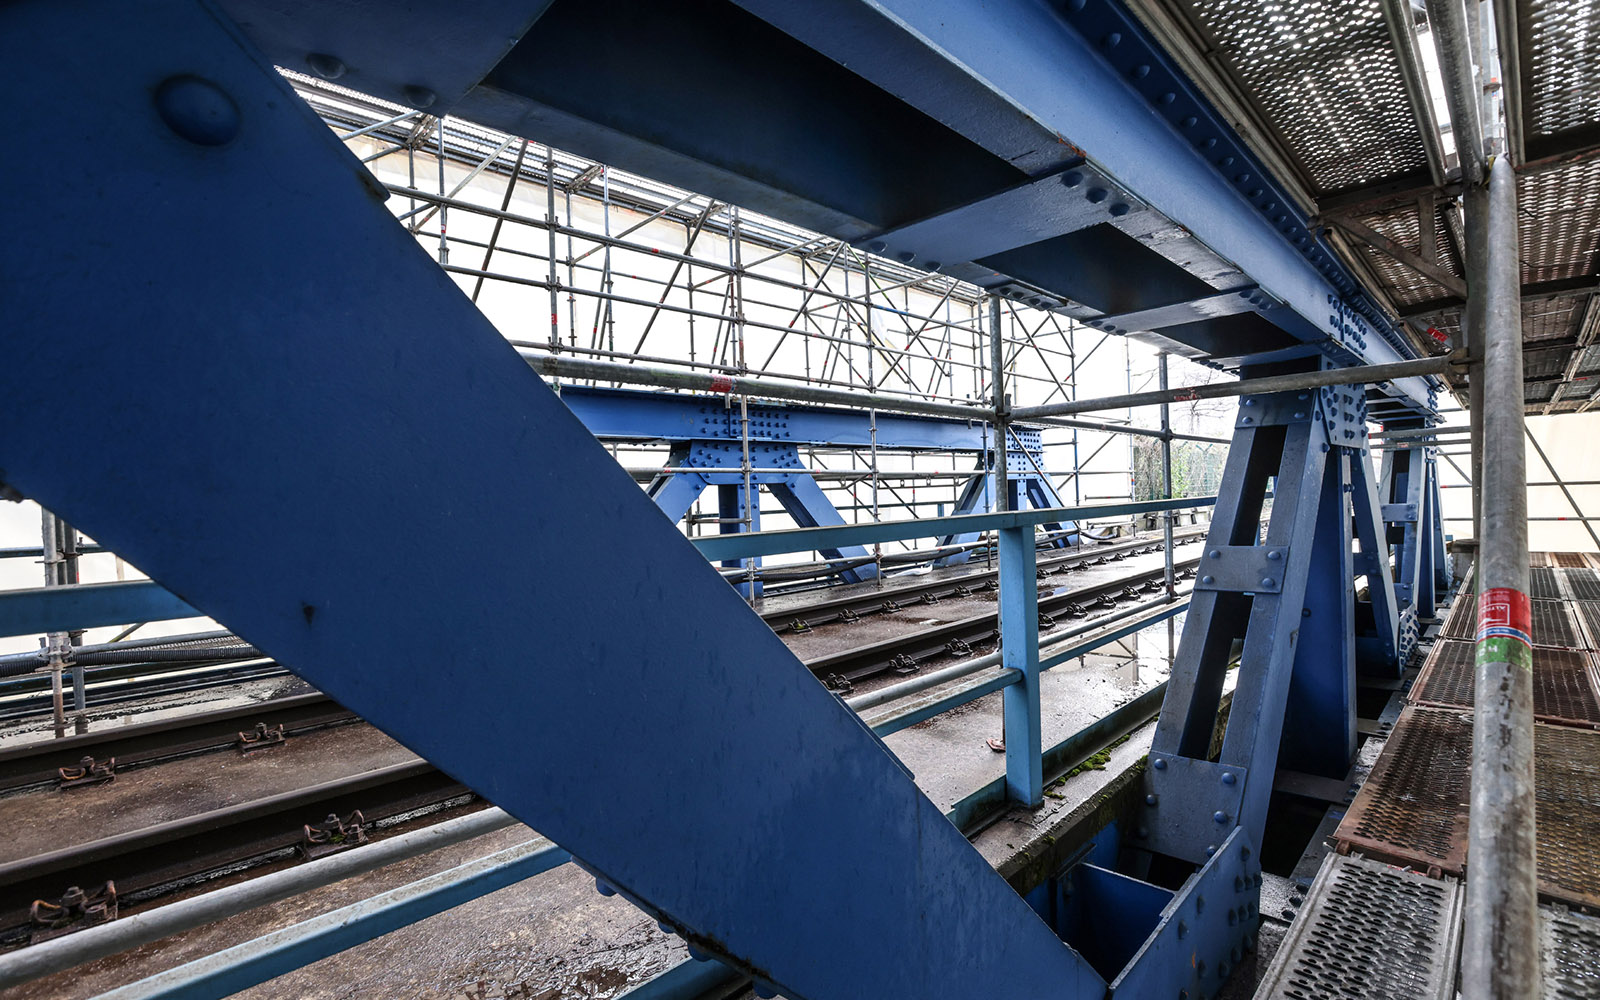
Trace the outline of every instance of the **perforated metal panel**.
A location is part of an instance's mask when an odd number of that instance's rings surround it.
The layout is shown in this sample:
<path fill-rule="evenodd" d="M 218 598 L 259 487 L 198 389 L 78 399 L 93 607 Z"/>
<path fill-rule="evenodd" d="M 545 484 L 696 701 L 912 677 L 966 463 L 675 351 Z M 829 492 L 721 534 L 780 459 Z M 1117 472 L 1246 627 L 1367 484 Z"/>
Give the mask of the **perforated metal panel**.
<path fill-rule="evenodd" d="M 1342 190 L 1426 168 L 1425 152 L 1407 101 L 1396 57 L 1377 0 L 1306 0 L 1290 8 L 1265 0 L 1182 0 L 1180 5 L 1213 45 L 1213 52 L 1254 99 L 1320 191 Z"/>
<path fill-rule="evenodd" d="M 1572 648 L 1580 645 L 1579 636 L 1565 602 L 1556 601 L 1531 600 L 1532 638 L 1535 645 L 1563 648 Z M 1456 602 L 1441 635 L 1448 638 L 1470 640 L 1476 639 L 1477 609 L 1475 600 L 1464 598 Z"/>
<path fill-rule="evenodd" d="M 1336 832 L 1341 853 L 1356 850 L 1422 868 L 1460 874 L 1466 857 L 1472 733 L 1470 712 L 1411 706 L 1404 710 L 1374 768 Z"/>
<path fill-rule="evenodd" d="M 1524 282 L 1531 283 L 1578 277 L 1588 274 L 1593 261 L 1595 235 L 1600 229 L 1600 160 L 1591 159 L 1519 176 L 1519 211 L 1522 223 L 1521 238 Z M 1590 93 L 1600 92 L 1596 86 L 1591 78 Z"/>
<path fill-rule="evenodd" d="M 1550 568 L 1532 568 L 1530 572 L 1530 588 L 1529 597 L 1535 600 L 1560 600 L 1563 596 L 1561 592 L 1555 570 Z"/>
<path fill-rule="evenodd" d="M 1432 879 L 1363 858 L 1328 856 L 1307 896 L 1306 903 L 1259 986 L 1256 1000 L 1297 1000 L 1361 998 L 1365 1000 L 1438 1000 L 1452 996 L 1461 932 L 1461 887 L 1455 879 Z"/>
<path fill-rule="evenodd" d="M 1529 135 L 1548 135 L 1600 121 L 1600 92 L 1594 84 L 1600 77 L 1600 17 L 1594 4 L 1585 0 L 1521 0 L 1517 5 L 1518 35 L 1523 65 L 1524 116 Z"/>
<path fill-rule="evenodd" d="M 1600 906 L 1600 732 L 1538 723 L 1535 727 L 1535 780 L 1537 803 L 1537 845 L 1540 892 L 1577 905 Z"/>
<path fill-rule="evenodd" d="M 1600 599 L 1600 573 L 1586 568 L 1565 568 L 1556 571 L 1566 591 L 1566 596 L 1575 600 L 1595 601 Z"/>
<path fill-rule="evenodd" d="M 1428 302 L 1450 294 L 1448 290 L 1396 260 L 1397 259 L 1357 241 L 1356 248 L 1389 289 L 1396 304 L 1403 306 Z M 1385 214 L 1361 217 L 1360 222 L 1395 241 L 1414 253 L 1420 253 L 1420 228 L 1421 214 L 1417 206 L 1407 206 Z M 1445 225 L 1438 217 L 1445 209 L 1445 202 L 1441 200 L 1435 205 L 1436 221 L 1436 251 L 1439 265 L 1459 276 L 1462 272 L 1462 265 L 1450 240 L 1444 239 Z"/>
<path fill-rule="evenodd" d="M 1548 721 L 1587 726 L 1600 726 L 1600 698 L 1595 689 L 1589 654 L 1576 650 L 1539 647 L 1534 650 L 1533 696 L 1535 717 Z M 1440 640 L 1435 646 L 1421 675 L 1413 686 L 1409 697 L 1414 703 L 1455 708 L 1470 708 L 1474 703 L 1475 643 L 1455 640 Z"/>
<path fill-rule="evenodd" d="M 1545 906 L 1540 908 L 1543 993 L 1544 1000 L 1593 1000 L 1600 995 L 1600 918 L 1576 914 L 1561 907 Z"/>

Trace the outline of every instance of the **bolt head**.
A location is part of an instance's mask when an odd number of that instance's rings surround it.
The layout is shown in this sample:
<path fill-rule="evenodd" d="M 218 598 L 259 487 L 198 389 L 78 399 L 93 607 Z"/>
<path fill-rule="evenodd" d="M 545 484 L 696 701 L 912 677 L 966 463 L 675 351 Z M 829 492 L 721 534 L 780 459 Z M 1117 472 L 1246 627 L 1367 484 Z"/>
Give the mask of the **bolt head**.
<path fill-rule="evenodd" d="M 241 121 L 239 108 L 230 96 L 212 81 L 188 74 L 171 77 L 161 83 L 154 94 L 155 107 L 162 120 L 175 134 L 192 143 L 203 146 L 223 146 L 238 135 Z"/>

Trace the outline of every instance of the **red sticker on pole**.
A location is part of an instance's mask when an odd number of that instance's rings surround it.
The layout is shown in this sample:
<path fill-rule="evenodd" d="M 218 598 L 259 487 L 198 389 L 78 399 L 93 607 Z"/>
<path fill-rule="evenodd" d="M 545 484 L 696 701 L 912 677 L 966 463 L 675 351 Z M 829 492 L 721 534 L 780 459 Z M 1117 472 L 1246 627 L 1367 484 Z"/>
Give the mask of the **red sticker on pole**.
<path fill-rule="evenodd" d="M 720 393 L 728 393 L 732 391 L 734 387 L 734 383 L 732 378 L 720 375 L 711 377 L 710 391 Z"/>
<path fill-rule="evenodd" d="M 1502 638 L 1514 640 L 1531 649 L 1531 605 L 1527 595 L 1512 588 L 1493 588 L 1480 593 L 1478 601 L 1478 618 L 1477 641 L 1481 643 L 1487 639 Z"/>

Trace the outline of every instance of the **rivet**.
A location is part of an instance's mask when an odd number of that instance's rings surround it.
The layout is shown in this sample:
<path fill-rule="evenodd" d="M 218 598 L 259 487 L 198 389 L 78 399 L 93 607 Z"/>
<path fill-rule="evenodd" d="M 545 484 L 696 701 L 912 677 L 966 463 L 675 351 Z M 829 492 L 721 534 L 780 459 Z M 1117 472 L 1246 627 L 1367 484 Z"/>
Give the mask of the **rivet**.
<path fill-rule="evenodd" d="M 1074 188 L 1081 184 L 1084 178 L 1082 174 L 1076 171 L 1070 171 L 1062 176 L 1062 182 L 1065 187 L 1070 188 Z"/>
<path fill-rule="evenodd" d="M 1184 117 L 1181 123 L 1182 127 L 1187 128 L 1193 127 L 1197 122 L 1197 118 L 1192 115 Z"/>
<path fill-rule="evenodd" d="M 1086 194 L 1086 199 L 1092 203 L 1098 203 L 1102 202 L 1109 196 L 1109 192 L 1105 189 L 1096 187 L 1089 190 Z"/>
<path fill-rule="evenodd" d="M 1206 901 L 1204 895 L 1196 895 L 1195 908 L 1197 913 L 1203 912 L 1205 907 Z M 1208 851 L 1214 851 L 1214 848 L 1208 848 Z"/>
<path fill-rule="evenodd" d="M 1216 851 L 1216 845 L 1208 845 L 1205 852 L 1207 857 L 1210 857 L 1214 855 Z"/>
<path fill-rule="evenodd" d="M 1216 579 L 1212 576 L 1208 575 L 1202 577 L 1201 580 L 1202 584 L 1210 585 L 1214 583 Z"/>
<path fill-rule="evenodd" d="M 1220 557 L 1220 550 L 1216 549 L 1213 549 L 1208 552 L 1209 558 L 1215 559 Z"/>
<path fill-rule="evenodd" d="M 690 945 L 687 950 L 691 960 L 698 962 L 705 962 L 710 960 L 711 956 L 695 946 Z"/>
<path fill-rule="evenodd" d="M 1157 770 L 1164 770 L 1168 766 L 1164 758 L 1157 758 L 1152 761 L 1152 767 Z"/>
<path fill-rule="evenodd" d="M 880 253 L 886 249 L 887 245 L 885 241 L 874 241 L 869 244 L 869 250 L 875 253 Z"/>
<path fill-rule="evenodd" d="M 1122 39 L 1120 33 L 1112 32 L 1104 37 L 1101 43 L 1103 48 L 1110 49 L 1114 48 L 1119 45 Z"/>
<path fill-rule="evenodd" d="M 161 83 L 154 96 L 156 108 L 164 123 L 177 135 L 197 145 L 220 146 L 230 142 L 240 129 L 240 112 L 233 99 L 214 83 L 200 77 L 186 74 L 171 77 Z"/>
<path fill-rule="evenodd" d="M 1184 921 L 1180 920 L 1177 929 L 1177 936 L 1181 939 L 1186 937 L 1188 933 L 1188 924 Z"/>
<path fill-rule="evenodd" d="M 1241 419 L 1244 424 L 1252 424 L 1254 421 L 1252 417 L 1247 416 Z"/>
<path fill-rule="evenodd" d="M 1173 92 L 1164 92 L 1159 99 L 1160 103 L 1169 105 L 1175 102 L 1176 98 L 1176 94 Z"/>
<path fill-rule="evenodd" d="M 1268 551 L 1267 555 L 1268 561 L 1279 561 L 1282 557 L 1281 550 L 1274 549 Z"/>
<path fill-rule="evenodd" d="M 1296 411 L 1293 415 L 1294 419 L 1303 419 L 1305 415 L 1303 411 Z"/>
<path fill-rule="evenodd" d="M 911 251 L 903 251 L 897 254 L 898 259 L 904 263 L 909 263 L 915 259 L 915 253 Z"/>
<path fill-rule="evenodd" d="M 312 53 L 307 55 L 305 61 L 314 74 L 325 80 L 331 81 L 343 76 L 347 71 L 346 65 L 335 56 L 323 53 Z"/>
<path fill-rule="evenodd" d="M 1136 80 L 1141 79 L 1148 75 L 1151 67 L 1147 64 L 1141 64 L 1134 67 L 1129 73 L 1130 77 Z"/>
<path fill-rule="evenodd" d="M 1225 785 L 1231 786 L 1235 784 L 1237 780 L 1236 775 L 1232 772 L 1224 772 L 1221 778 L 1222 783 Z"/>
<path fill-rule="evenodd" d="M 595 885 L 596 890 L 601 896 L 610 897 L 616 895 L 617 891 L 614 887 L 596 878 Z"/>
<path fill-rule="evenodd" d="M 1156 806 L 1158 801 L 1158 796 L 1153 793 L 1146 795 L 1145 802 L 1147 806 Z"/>
<path fill-rule="evenodd" d="M 1245 406 L 1252 406 L 1256 405 L 1256 400 L 1252 397 L 1248 397 L 1245 401 Z"/>
<path fill-rule="evenodd" d="M 933 260 L 925 262 L 925 266 L 930 270 L 937 271 L 942 265 L 942 261 Z"/>
<path fill-rule="evenodd" d="M 437 95 L 431 89 L 418 85 L 407 85 L 402 90 L 402 94 L 408 104 L 420 109 L 431 107 L 437 101 Z"/>
<path fill-rule="evenodd" d="M 1120 217 L 1126 215 L 1130 212 L 1130 206 L 1124 203 L 1119 202 L 1111 205 L 1108 210 L 1111 215 L 1115 217 Z"/>
<path fill-rule="evenodd" d="M 1228 818 L 1227 814 L 1223 811 L 1220 810 L 1214 813 L 1213 818 L 1216 823 L 1222 824 L 1227 822 Z"/>
<path fill-rule="evenodd" d="M 676 929 L 671 925 L 663 921 L 658 921 L 658 928 L 665 934 L 672 936 L 676 934 Z"/>
<path fill-rule="evenodd" d="M 1276 581 L 1271 577 L 1263 577 L 1260 584 L 1261 586 L 1270 588 L 1270 587 L 1274 586 Z"/>

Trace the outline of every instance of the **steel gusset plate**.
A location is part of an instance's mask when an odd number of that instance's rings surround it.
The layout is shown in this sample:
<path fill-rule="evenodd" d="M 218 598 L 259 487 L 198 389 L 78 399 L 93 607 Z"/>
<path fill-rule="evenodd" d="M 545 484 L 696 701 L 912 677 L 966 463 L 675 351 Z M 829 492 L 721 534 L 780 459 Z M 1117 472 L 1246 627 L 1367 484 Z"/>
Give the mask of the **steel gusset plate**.
<path fill-rule="evenodd" d="M 1111 986 L 1110 997 L 1134 1000 L 1150 997 L 1216 997 L 1236 967 L 1255 946 L 1261 880 L 1259 859 L 1244 829 L 1237 826 L 1212 856 L 1184 885 L 1163 910 L 1156 928 Z"/>
<path fill-rule="evenodd" d="M 1460 947 L 1463 895 L 1461 883 L 1451 878 L 1430 878 L 1364 858 L 1328 855 L 1308 895 L 1306 903 L 1275 956 L 1256 993 L 1256 1000 L 1299 1000 L 1310 997 L 1382 997 L 1388 1000 L 1443 1000 L 1454 996 L 1455 971 Z"/>

